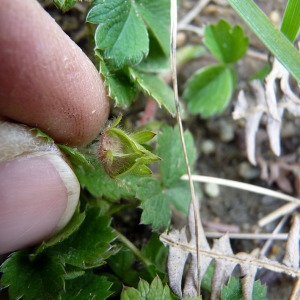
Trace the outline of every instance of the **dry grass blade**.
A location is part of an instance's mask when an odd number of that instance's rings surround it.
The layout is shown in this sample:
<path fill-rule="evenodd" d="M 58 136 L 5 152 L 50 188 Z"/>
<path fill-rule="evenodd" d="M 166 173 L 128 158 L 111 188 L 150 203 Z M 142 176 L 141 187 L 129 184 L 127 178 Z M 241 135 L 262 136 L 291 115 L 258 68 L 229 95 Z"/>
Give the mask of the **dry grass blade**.
<path fill-rule="evenodd" d="M 170 55 L 170 59 L 172 78 L 173 87 L 176 110 L 177 123 L 179 127 L 181 141 L 184 154 L 187 172 L 189 179 L 189 183 L 191 192 L 192 204 L 194 207 L 195 229 L 196 248 L 197 250 L 197 296 L 200 296 L 200 287 L 201 283 L 200 278 L 200 249 L 199 228 L 202 227 L 200 220 L 200 216 L 196 197 L 193 182 L 191 178 L 191 172 L 187 154 L 182 123 L 180 115 L 180 106 L 178 92 L 177 76 L 176 63 L 176 49 L 177 27 L 177 0 L 171 0 L 171 34 Z"/>

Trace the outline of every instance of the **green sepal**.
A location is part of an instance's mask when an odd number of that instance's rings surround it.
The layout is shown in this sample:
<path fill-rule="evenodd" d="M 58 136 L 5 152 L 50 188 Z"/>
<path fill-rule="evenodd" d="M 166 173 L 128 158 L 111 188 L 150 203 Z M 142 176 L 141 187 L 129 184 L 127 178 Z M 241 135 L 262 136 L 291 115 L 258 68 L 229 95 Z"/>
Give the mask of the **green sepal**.
<path fill-rule="evenodd" d="M 151 170 L 145 166 L 153 162 L 161 160 L 160 158 L 146 149 L 140 142 L 146 142 L 153 138 L 155 134 L 149 131 L 143 131 L 133 134 L 128 134 L 123 130 L 116 127 L 120 122 L 122 117 L 121 114 L 103 134 L 102 134 L 99 147 L 99 158 L 106 172 L 112 177 L 119 176 L 123 174 L 130 173 L 141 175 L 146 175 L 151 174 Z"/>

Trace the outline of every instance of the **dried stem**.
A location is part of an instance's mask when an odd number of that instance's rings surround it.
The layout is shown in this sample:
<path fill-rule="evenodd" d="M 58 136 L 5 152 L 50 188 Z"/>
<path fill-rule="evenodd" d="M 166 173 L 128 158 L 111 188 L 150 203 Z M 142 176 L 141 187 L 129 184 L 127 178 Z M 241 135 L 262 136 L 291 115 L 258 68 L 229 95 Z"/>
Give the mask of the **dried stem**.
<path fill-rule="evenodd" d="M 199 297 L 201 295 L 200 288 L 201 284 L 200 279 L 200 246 L 199 229 L 201 225 L 199 211 L 192 178 L 191 177 L 191 172 L 187 154 L 182 123 L 180 115 L 180 108 L 178 92 L 177 74 L 176 65 L 176 49 L 177 27 L 177 0 L 171 0 L 171 30 L 170 59 L 172 78 L 173 87 L 176 110 L 176 115 L 177 121 L 179 128 L 181 141 L 184 154 L 187 171 L 189 179 L 189 183 L 191 192 L 191 198 L 194 209 L 195 224 L 196 240 L 197 264 L 197 293 Z"/>

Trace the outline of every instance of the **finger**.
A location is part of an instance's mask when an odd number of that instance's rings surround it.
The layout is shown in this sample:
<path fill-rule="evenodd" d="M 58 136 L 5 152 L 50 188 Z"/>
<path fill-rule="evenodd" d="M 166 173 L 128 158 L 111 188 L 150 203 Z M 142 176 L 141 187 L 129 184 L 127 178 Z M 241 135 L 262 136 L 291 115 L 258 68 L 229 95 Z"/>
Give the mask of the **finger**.
<path fill-rule="evenodd" d="M 35 244 L 40 241 L 50 236 L 65 226 L 72 216 L 74 212 L 79 199 L 80 187 L 77 179 L 71 168 L 66 162 L 56 145 L 38 136 L 27 128 L 23 126 L 12 123 L 0 121 L 0 153 L 3 154 L 0 158 L 0 254 L 5 253 Z"/>
<path fill-rule="evenodd" d="M 2 0 L 0 8 L 0 63 L 1 67 L 0 78 L 0 114 L 14 120 L 34 127 L 38 127 L 55 139 L 59 143 L 66 143 L 72 145 L 81 145 L 90 142 L 100 131 L 107 119 L 109 108 L 108 101 L 105 95 L 103 84 L 97 71 L 91 62 L 75 43 L 69 38 L 35 0 Z"/>

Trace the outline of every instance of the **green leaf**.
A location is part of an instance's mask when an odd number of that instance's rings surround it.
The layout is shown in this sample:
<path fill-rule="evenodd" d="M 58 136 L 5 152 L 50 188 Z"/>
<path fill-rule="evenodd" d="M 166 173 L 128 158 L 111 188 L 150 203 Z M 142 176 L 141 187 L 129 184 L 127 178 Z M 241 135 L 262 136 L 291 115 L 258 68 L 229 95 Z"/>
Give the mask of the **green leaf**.
<path fill-rule="evenodd" d="M 164 190 L 165 193 L 168 197 L 169 195 L 170 203 L 174 205 L 176 209 L 183 213 L 183 214 L 188 215 L 191 198 L 191 195 L 189 183 L 186 181 L 178 180 L 180 181 L 175 182 L 170 186 Z"/>
<path fill-rule="evenodd" d="M 46 241 L 43 242 L 37 249 L 33 255 L 31 255 L 32 258 L 44 251 L 46 249 L 56 244 L 61 242 L 67 238 L 76 231 L 77 231 L 80 226 L 81 225 L 85 218 L 85 212 L 81 213 L 80 214 L 79 208 L 80 204 L 78 204 L 78 205 L 74 213 L 74 214 L 68 224 L 59 232 L 57 234 Z"/>
<path fill-rule="evenodd" d="M 226 63 L 233 63 L 240 59 L 246 53 L 249 39 L 245 36 L 242 28 L 237 25 L 233 27 L 225 20 L 221 20 L 215 25 L 209 25 L 205 27 L 205 44 L 209 49 L 221 62 Z"/>
<path fill-rule="evenodd" d="M 233 277 L 232 276 L 229 280 L 228 284 L 222 288 L 221 296 L 221 300 L 243 300 L 244 298 L 243 299 L 242 287 L 240 279 Z M 262 285 L 261 285 L 260 281 L 255 281 L 254 283 L 252 295 L 252 299 L 255 300 L 267 300 L 266 295 L 266 286 Z"/>
<path fill-rule="evenodd" d="M 100 216 L 100 213 L 98 209 L 89 209 L 85 219 L 79 230 L 61 243 L 54 246 L 48 249 L 53 254 L 58 256 L 62 263 L 85 269 L 97 267 L 105 263 L 105 260 L 115 252 L 110 243 L 117 237 L 110 226 L 110 221 L 108 217 Z"/>
<path fill-rule="evenodd" d="M 121 180 L 117 181 L 109 176 L 105 171 L 99 160 L 93 156 L 89 155 L 91 156 L 86 156 L 91 163 L 92 167 L 87 168 L 82 165 L 74 165 L 74 171 L 81 185 L 87 189 L 93 196 L 98 197 L 103 197 L 111 201 L 115 201 L 123 197 L 128 199 L 134 197 L 136 192 L 136 185 L 139 177 L 131 174 L 126 174 L 122 176 Z"/>
<path fill-rule="evenodd" d="M 86 156 L 77 149 L 64 145 L 58 145 L 61 150 L 62 151 L 64 152 L 73 165 L 84 165 L 87 167 L 91 166 L 90 165 L 90 163 Z"/>
<path fill-rule="evenodd" d="M 172 300 L 173 298 L 170 289 L 167 285 L 163 286 L 161 279 L 157 276 L 152 282 L 150 286 L 145 280 L 141 279 L 140 281 L 137 289 L 131 288 L 127 288 L 125 287 L 121 295 L 121 300 L 129 300 L 133 299 L 140 300 L 153 300 L 157 299 L 164 300 Z"/>
<path fill-rule="evenodd" d="M 181 176 L 186 173 L 186 169 L 184 157 L 178 128 L 176 125 L 174 128 L 167 126 L 163 126 L 161 131 L 162 132 L 158 134 L 157 139 L 158 145 L 157 149 L 157 153 L 162 159 L 159 164 L 160 169 L 162 177 L 162 182 L 164 186 L 169 187 L 174 183 L 178 181 Z M 196 153 L 194 145 L 193 138 L 190 132 L 186 131 L 184 134 L 187 150 L 188 158 L 191 166 L 192 166 L 196 157 Z"/>
<path fill-rule="evenodd" d="M 71 9 L 77 2 L 77 0 L 53 0 L 54 3 L 57 8 L 60 9 L 65 12 Z"/>
<path fill-rule="evenodd" d="M 300 55 L 293 45 L 284 34 L 279 31 L 259 8 L 254 2 L 253 0 L 246 0 L 242 1 L 238 0 L 228 0 L 229 3 L 266 46 L 288 71 L 294 76 L 296 80 L 300 83 Z"/>
<path fill-rule="evenodd" d="M 104 79 L 105 84 L 107 88 L 108 96 L 115 100 L 115 104 L 118 106 L 127 106 L 131 104 L 133 99 L 135 98 L 137 93 L 136 89 L 134 85 L 131 81 L 128 75 L 122 70 L 114 70 L 109 67 L 104 61 L 99 51 L 96 51 L 96 55 L 100 58 L 100 72 Z"/>
<path fill-rule="evenodd" d="M 89 300 L 104 300 L 108 298 L 113 293 L 109 290 L 112 284 L 107 281 L 106 277 L 102 276 L 95 275 L 91 272 L 84 273 L 84 275 L 72 280 L 66 280 L 65 290 L 62 292 L 60 294 L 59 300 L 77 300 L 75 299 L 82 300 L 80 299 Z"/>
<path fill-rule="evenodd" d="M 158 234 L 154 232 L 151 237 L 147 245 L 143 246 L 142 251 L 143 254 L 154 264 L 157 269 L 163 272 L 165 272 L 166 265 L 166 261 L 168 254 L 168 248 L 164 246 L 162 242 L 159 239 L 159 238 Z"/>
<path fill-rule="evenodd" d="M 186 88 L 183 95 L 188 104 L 188 109 L 190 113 L 195 114 L 200 113 L 202 117 L 209 117 L 216 114 L 220 114 L 227 106 L 232 96 L 235 83 L 233 70 L 223 65 L 213 65 L 201 69 L 198 71 L 188 80 Z"/>
<path fill-rule="evenodd" d="M 49 256 L 43 253 L 33 261 L 30 260 L 29 255 L 29 250 L 24 250 L 13 253 L 2 265 L 0 271 L 3 272 L 0 287 L 9 287 L 9 294 L 12 299 L 17 299 L 21 298 L 25 300 L 40 299 L 57 299 L 59 292 L 63 289 L 64 283 L 63 277 L 64 273 L 64 269 L 61 263 L 53 256 Z"/>
<path fill-rule="evenodd" d="M 138 190 L 138 198 L 142 201 L 141 205 L 143 212 L 141 218 L 142 223 L 147 224 L 153 223 L 152 224 L 153 229 L 158 229 L 162 227 L 166 228 L 169 224 L 171 215 L 170 210 L 169 201 L 169 197 L 163 193 L 160 183 L 156 180 L 152 178 L 142 178 L 139 183 L 140 188 Z"/>
<path fill-rule="evenodd" d="M 96 48 L 104 50 L 104 57 L 107 59 L 112 59 L 114 64 L 118 67 L 137 64 L 141 61 L 143 57 L 147 55 L 149 51 L 149 38 L 146 25 L 158 42 L 166 56 L 169 52 L 169 26 L 170 22 L 169 9 L 169 0 L 151 0 L 153 1 L 141 0 L 135 1 L 131 0 L 127 1 L 119 0 L 98 0 L 93 8 L 88 12 L 87 21 L 92 23 L 99 24 L 95 34 Z"/>
<path fill-rule="evenodd" d="M 255 79 L 259 79 L 259 80 L 263 81 L 265 78 L 270 72 L 272 68 L 270 64 L 271 63 L 266 63 L 265 65 L 249 78 L 249 81 L 251 81 Z"/>
<path fill-rule="evenodd" d="M 117 68 L 126 64 L 133 65 L 139 63 L 144 56 L 148 54 L 149 46 L 149 42 L 147 30 L 144 22 L 140 14 L 134 1 L 112 0 L 97 1 L 99 2 L 88 12 L 87 21 L 92 23 L 99 24 L 96 30 L 95 35 L 96 48 L 104 50 L 105 58 L 112 59 Z"/>
<path fill-rule="evenodd" d="M 122 248 L 122 249 L 108 259 L 108 264 L 113 271 L 120 279 L 123 283 L 124 284 L 129 285 L 133 285 L 133 286 L 137 284 L 139 280 L 139 274 L 133 267 L 135 260 L 135 258 L 131 250 L 130 250 L 126 248 Z"/>
<path fill-rule="evenodd" d="M 138 86 L 142 92 L 151 97 L 161 106 L 162 105 L 170 114 L 174 115 L 176 111 L 174 101 L 174 97 L 173 90 L 162 80 L 156 76 L 145 73 L 140 72 L 132 68 L 129 68 L 130 75 L 132 79 Z"/>
<path fill-rule="evenodd" d="M 286 7 L 283 18 L 281 26 L 281 30 L 292 43 L 295 39 L 298 33 L 300 25 L 300 4 L 298 0 L 289 0 Z"/>
<path fill-rule="evenodd" d="M 138 9 L 142 16 L 152 33 L 156 38 L 161 48 L 166 56 L 169 56 L 170 44 L 170 0 L 138 0 L 136 2 Z"/>
<path fill-rule="evenodd" d="M 149 55 L 141 61 L 141 63 L 135 66 L 135 70 L 136 69 L 143 72 L 150 73 L 154 73 L 165 72 L 169 70 L 170 68 L 170 63 L 169 54 L 167 57 L 161 48 L 158 42 L 153 36 L 150 31 L 149 39 L 150 37 L 149 51 Z"/>

